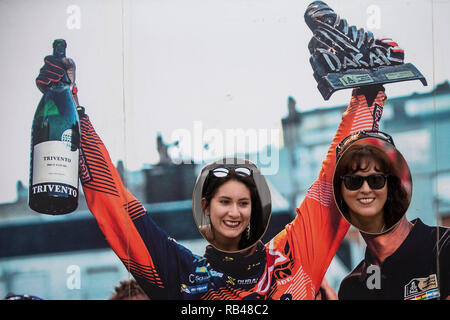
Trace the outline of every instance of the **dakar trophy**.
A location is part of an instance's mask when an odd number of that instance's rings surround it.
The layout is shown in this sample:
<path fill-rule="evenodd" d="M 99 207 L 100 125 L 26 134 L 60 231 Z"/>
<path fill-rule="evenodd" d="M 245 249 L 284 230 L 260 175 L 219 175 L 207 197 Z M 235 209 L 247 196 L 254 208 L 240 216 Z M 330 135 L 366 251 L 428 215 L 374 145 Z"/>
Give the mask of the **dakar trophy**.
<path fill-rule="evenodd" d="M 313 32 L 313 36 L 308 46 L 311 55 L 310 62 L 314 71 L 314 77 L 318 84 L 318 88 L 324 99 L 328 100 L 335 91 L 349 88 L 413 80 L 420 80 L 425 87 L 427 84 L 426 79 L 412 63 L 404 63 L 404 51 L 391 39 L 375 39 L 373 33 L 362 28 L 358 29 L 354 26 L 349 26 L 346 20 L 341 18 L 325 3 L 321 1 L 315 1 L 308 6 L 305 13 L 305 22 Z"/>

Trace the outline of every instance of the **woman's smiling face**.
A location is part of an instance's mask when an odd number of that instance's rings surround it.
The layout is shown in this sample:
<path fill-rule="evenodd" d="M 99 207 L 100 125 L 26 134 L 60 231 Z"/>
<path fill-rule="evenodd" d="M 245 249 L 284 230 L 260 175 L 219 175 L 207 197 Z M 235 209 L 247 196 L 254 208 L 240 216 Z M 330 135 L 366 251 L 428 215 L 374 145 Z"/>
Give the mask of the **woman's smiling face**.
<path fill-rule="evenodd" d="M 346 188 L 343 180 L 341 183 L 342 196 L 349 209 L 349 213 L 353 224 L 363 226 L 368 226 L 373 224 L 378 226 L 384 224 L 384 220 L 383 216 L 384 212 L 384 206 L 386 202 L 388 190 L 387 183 L 380 189 L 372 189 L 366 180 L 358 190 L 350 190 Z M 359 170 L 351 174 L 363 176 L 368 176 L 374 174 L 384 174 L 377 169 L 377 164 L 375 161 L 368 159 L 364 159 Z"/>
<path fill-rule="evenodd" d="M 209 204 L 205 209 L 205 213 L 210 217 L 214 236 L 214 244 L 220 249 L 232 251 L 238 250 L 240 240 L 243 233 L 249 224 L 251 215 L 251 198 L 250 191 L 244 183 L 234 180 L 229 180 L 218 188 L 215 194 L 212 198 Z"/>

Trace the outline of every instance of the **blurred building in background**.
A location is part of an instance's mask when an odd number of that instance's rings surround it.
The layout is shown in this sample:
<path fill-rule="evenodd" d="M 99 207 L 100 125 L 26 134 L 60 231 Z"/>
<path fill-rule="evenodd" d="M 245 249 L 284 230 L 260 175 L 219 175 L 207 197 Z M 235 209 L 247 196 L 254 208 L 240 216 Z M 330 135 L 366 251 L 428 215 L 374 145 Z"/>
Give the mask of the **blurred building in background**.
<path fill-rule="evenodd" d="M 96 223 L 86 206 L 84 196 L 80 192 L 79 207 L 74 213 L 61 216 L 51 216 L 39 214 L 30 210 L 27 203 L 27 189 L 20 180 L 17 184 L 17 201 L 0 204 L 0 299 L 10 292 L 35 295 L 45 299 L 108 299 L 119 281 L 131 277 L 107 244 Z M 407 213 L 409 219 L 420 218 L 427 224 L 438 224 L 450 226 L 450 138 L 450 84 L 446 82 L 435 87 L 430 92 L 387 99 L 380 129 L 392 135 L 396 145 L 409 164 L 413 180 L 413 195 L 411 205 Z M 269 227 L 263 241 L 267 241 L 277 234 L 295 215 L 295 209 L 301 202 L 310 186 L 316 177 L 346 106 L 339 106 L 302 112 L 296 108 L 295 97 L 288 97 L 288 115 L 281 120 L 283 131 L 284 147 L 278 151 L 278 174 L 265 176 L 271 192 L 273 212 Z M 168 147 L 159 136 L 158 148 L 161 160 L 158 164 L 133 172 L 127 171 L 122 161 L 117 163 L 117 168 L 127 188 L 140 200 L 157 224 L 180 243 L 186 246 L 196 254 L 202 255 L 207 242 L 201 237 L 194 223 L 192 212 L 192 192 L 196 178 L 202 165 L 185 163 L 178 165 L 173 164 L 168 156 Z M 331 286 L 337 289 L 342 278 L 361 260 L 364 250 L 364 243 L 356 231 L 351 229 L 331 265 L 326 276 Z"/>

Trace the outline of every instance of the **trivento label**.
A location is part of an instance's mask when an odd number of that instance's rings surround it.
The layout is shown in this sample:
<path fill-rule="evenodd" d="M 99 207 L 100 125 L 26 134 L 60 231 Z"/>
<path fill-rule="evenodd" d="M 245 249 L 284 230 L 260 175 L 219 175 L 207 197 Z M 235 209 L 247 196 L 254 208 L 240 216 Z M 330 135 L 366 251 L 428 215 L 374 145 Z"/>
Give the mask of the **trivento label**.
<path fill-rule="evenodd" d="M 65 142 L 59 141 L 47 141 L 34 146 L 33 171 L 33 184 L 47 183 L 51 182 L 56 183 L 63 183 L 71 186 L 77 189 L 78 180 L 79 150 L 71 151 L 67 146 Z"/>

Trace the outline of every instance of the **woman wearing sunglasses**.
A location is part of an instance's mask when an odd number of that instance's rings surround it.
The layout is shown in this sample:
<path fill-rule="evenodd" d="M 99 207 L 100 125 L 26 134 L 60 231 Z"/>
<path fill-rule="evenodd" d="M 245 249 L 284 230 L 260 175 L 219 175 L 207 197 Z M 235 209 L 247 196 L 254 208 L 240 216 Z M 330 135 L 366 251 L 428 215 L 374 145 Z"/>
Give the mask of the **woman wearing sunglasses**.
<path fill-rule="evenodd" d="M 364 259 L 342 282 L 339 291 L 339 299 L 434 299 L 439 298 L 444 299 L 450 295 L 450 233 L 448 228 L 427 226 L 419 219 L 408 221 L 406 214 L 411 198 L 412 190 L 411 176 L 407 163 L 395 146 L 391 137 L 383 132 L 360 131 L 344 139 L 337 147 L 337 161 L 333 184 L 335 201 L 344 218 L 360 231 L 367 247 Z"/>
<path fill-rule="evenodd" d="M 193 203 L 194 214 L 199 212 L 209 218 L 209 230 L 202 232 L 212 245 L 208 245 L 203 257 L 194 255 L 190 250 L 182 246 L 157 226 L 142 204 L 127 190 L 110 158 L 107 150 L 82 107 L 79 108 L 81 135 L 80 160 L 81 181 L 88 206 L 110 246 L 134 277 L 150 299 L 314 299 L 320 287 L 326 271 L 349 227 L 332 203 L 332 181 L 336 158 L 336 146 L 343 138 L 359 129 L 370 129 L 377 126 L 386 97 L 382 86 L 368 86 L 354 90 L 348 107 L 342 116 L 342 120 L 317 177 L 297 210 L 297 216 L 267 244 L 263 244 L 260 240 L 268 220 L 270 209 L 270 193 L 264 191 L 268 186 L 258 188 L 257 178 L 261 179 L 256 167 L 249 165 L 242 165 L 250 171 L 226 164 L 216 163 L 202 171 L 198 180 L 206 183 L 197 183 Z M 65 72 L 62 62 L 49 55 L 36 81 L 44 92 L 49 84 L 60 80 Z M 208 229 L 208 223 L 198 225 Z M 260 210 L 259 206 L 263 207 L 263 220 Z M 259 198 L 256 194 L 254 184 L 256 184 Z"/>
<path fill-rule="evenodd" d="M 401 182 L 401 173 L 398 167 L 383 149 L 381 137 L 383 133 L 374 133 L 359 133 L 360 137 L 365 135 L 366 140 L 361 140 L 346 149 L 340 157 L 336 167 L 334 179 L 334 192 L 337 203 L 344 217 L 354 226 L 365 233 L 383 233 L 398 223 L 407 210 L 411 196 L 407 191 L 410 179 L 405 180 L 405 187 Z M 406 163 L 401 155 L 393 150 L 389 152 L 397 157 L 409 177 L 409 172 Z"/>

